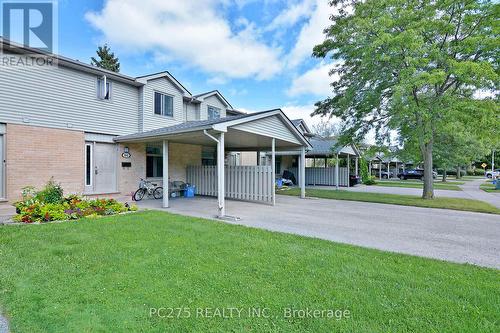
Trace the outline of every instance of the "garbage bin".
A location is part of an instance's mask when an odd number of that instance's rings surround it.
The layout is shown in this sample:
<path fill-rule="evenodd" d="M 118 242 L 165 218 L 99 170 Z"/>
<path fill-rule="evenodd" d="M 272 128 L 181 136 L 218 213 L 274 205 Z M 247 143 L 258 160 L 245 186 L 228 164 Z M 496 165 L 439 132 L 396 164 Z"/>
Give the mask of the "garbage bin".
<path fill-rule="evenodd" d="M 352 187 L 358 184 L 359 182 L 359 177 L 355 175 L 350 175 L 349 178 L 349 186 Z"/>
<path fill-rule="evenodd" d="M 196 186 L 192 185 L 186 185 L 186 188 L 184 192 L 185 197 L 190 198 L 194 197 L 196 193 Z"/>

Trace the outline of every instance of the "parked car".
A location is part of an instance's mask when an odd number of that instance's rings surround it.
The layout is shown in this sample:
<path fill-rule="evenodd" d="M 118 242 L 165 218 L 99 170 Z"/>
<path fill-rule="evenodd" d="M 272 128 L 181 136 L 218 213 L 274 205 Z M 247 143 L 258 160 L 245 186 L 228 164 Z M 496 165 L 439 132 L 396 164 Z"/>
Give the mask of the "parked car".
<path fill-rule="evenodd" d="M 424 170 L 422 169 L 409 169 L 411 170 L 406 170 L 397 175 L 402 180 L 413 179 L 417 179 L 422 180 L 424 177 Z M 437 173 L 436 171 L 432 171 L 433 175 L 433 179 L 437 179 Z"/>
<path fill-rule="evenodd" d="M 487 178 L 500 177 L 500 169 L 496 169 L 494 170 L 490 170 L 485 173 L 485 175 Z"/>
<path fill-rule="evenodd" d="M 390 171 L 392 172 L 383 171 L 381 172 L 381 176 L 384 180 L 385 179 L 393 178 L 394 176 L 394 172 Z"/>

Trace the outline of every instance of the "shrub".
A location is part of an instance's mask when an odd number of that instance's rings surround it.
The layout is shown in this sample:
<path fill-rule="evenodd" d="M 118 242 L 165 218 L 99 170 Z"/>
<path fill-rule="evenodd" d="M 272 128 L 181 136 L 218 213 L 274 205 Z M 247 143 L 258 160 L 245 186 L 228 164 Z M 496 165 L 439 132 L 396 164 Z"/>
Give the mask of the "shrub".
<path fill-rule="evenodd" d="M 41 201 L 43 202 L 50 203 L 61 203 L 63 199 L 63 190 L 60 184 L 56 183 L 52 178 L 45 186 L 42 190 L 36 193 L 36 198 Z"/>
<path fill-rule="evenodd" d="M 70 195 L 64 198 L 62 194 L 62 188 L 51 180 L 42 190 L 37 193 L 33 187 L 26 187 L 23 191 L 23 199 L 15 204 L 16 209 L 18 214 L 14 218 L 14 220 L 27 223 L 42 222 L 77 219 L 84 217 L 94 218 L 106 215 L 112 215 L 129 211 L 137 211 L 136 205 L 131 206 L 119 202 L 114 199 L 95 199 L 89 200 L 77 195 Z"/>
<path fill-rule="evenodd" d="M 369 176 L 367 160 L 366 162 L 365 158 L 361 158 L 360 161 L 360 174 L 362 183 L 366 183 L 368 181 L 371 176 Z"/>
<path fill-rule="evenodd" d="M 363 180 L 363 184 L 368 185 L 374 185 L 376 184 L 375 177 L 373 176 L 369 176 L 364 182 Z"/>
<path fill-rule="evenodd" d="M 471 170 L 467 170 L 467 175 L 472 176 L 484 176 L 485 174 L 485 170 L 483 169 L 478 168 Z"/>

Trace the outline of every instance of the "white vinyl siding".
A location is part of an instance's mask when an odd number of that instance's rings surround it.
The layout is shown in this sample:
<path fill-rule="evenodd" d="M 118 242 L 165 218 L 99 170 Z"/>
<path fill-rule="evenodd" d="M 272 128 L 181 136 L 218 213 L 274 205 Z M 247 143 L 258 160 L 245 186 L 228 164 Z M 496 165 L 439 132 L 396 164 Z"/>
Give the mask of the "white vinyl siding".
<path fill-rule="evenodd" d="M 232 128 L 239 130 L 246 131 L 252 133 L 269 137 L 273 137 L 280 140 L 289 142 L 295 144 L 300 144 L 300 142 L 292 131 L 283 123 L 281 119 L 276 116 L 273 116 L 260 119 L 234 126 Z"/>
<path fill-rule="evenodd" d="M 200 120 L 200 109 L 199 104 L 187 103 L 185 103 L 185 113 L 186 111 L 185 120 L 187 121 L 191 121 Z"/>
<path fill-rule="evenodd" d="M 144 87 L 143 100 L 143 131 L 146 131 L 178 124 L 184 121 L 183 106 L 183 93 L 168 79 L 164 77 L 148 81 Z M 173 100 L 172 111 L 173 116 L 169 117 L 161 116 L 154 113 L 154 101 L 155 91 L 167 95 L 172 96 Z"/>
<path fill-rule="evenodd" d="M 137 132 L 137 121 L 139 114 L 139 91 L 137 87 L 118 82 L 112 81 L 113 91 L 113 98 L 109 101 L 99 100 L 96 95 L 98 76 L 60 66 L 52 69 L 28 68 L 14 68 L 0 65 L 0 122 L 75 129 L 91 132 L 121 135 Z"/>

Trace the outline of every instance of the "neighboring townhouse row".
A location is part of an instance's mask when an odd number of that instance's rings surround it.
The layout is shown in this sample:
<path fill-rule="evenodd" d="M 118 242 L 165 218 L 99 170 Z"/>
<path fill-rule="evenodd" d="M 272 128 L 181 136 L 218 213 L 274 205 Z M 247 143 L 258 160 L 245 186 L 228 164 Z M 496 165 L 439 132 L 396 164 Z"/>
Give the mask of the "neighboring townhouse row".
<path fill-rule="evenodd" d="M 10 66 L 0 66 L 0 181 L 0 200 L 11 201 L 19 199 L 23 187 L 30 185 L 40 187 L 53 176 L 69 192 L 90 194 L 129 193 L 136 189 L 139 178 L 161 179 L 161 147 L 155 144 L 141 145 L 119 145 L 112 140 L 117 136 L 152 130 L 191 121 L 216 119 L 239 114 L 217 90 L 195 95 L 188 90 L 168 72 L 163 72 L 135 78 L 105 70 L 60 56 L 56 56 L 58 67 Z M 176 171 L 175 164 L 198 163 L 210 164 L 215 162 L 215 152 L 213 148 L 206 148 L 184 144 L 173 144 L 171 148 L 172 177 L 176 180 L 185 180 L 184 168 Z M 29 48 L 19 47 L 14 51 L 3 51 L 3 55 L 18 57 L 38 52 Z M 9 41 L 3 40 L 1 46 L 10 46 Z"/>

